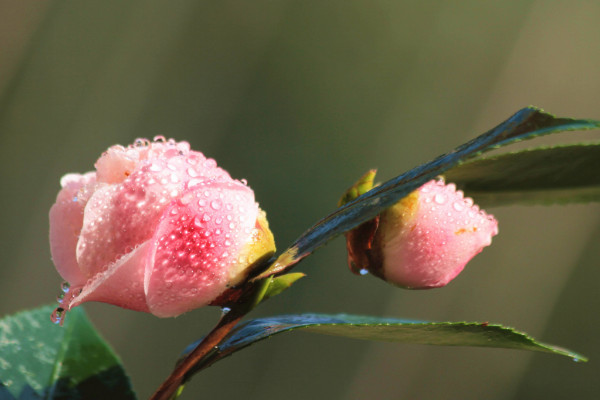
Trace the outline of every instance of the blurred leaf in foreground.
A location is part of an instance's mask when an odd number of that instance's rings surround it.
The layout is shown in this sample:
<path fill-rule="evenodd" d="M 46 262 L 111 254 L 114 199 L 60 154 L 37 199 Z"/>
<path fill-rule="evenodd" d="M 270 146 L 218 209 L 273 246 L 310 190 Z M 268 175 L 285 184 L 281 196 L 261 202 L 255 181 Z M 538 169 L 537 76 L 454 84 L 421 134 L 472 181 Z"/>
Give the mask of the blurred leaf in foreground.
<path fill-rule="evenodd" d="M 52 323 L 49 317 L 55 306 L 46 306 L 41 308 L 18 313 L 0 320 L 0 397 L 9 399 L 11 395 L 17 399 L 46 399 L 99 398 L 129 400 L 136 398 L 120 361 L 104 340 L 99 335 L 81 308 L 76 308 L 71 311 L 62 327 Z"/>

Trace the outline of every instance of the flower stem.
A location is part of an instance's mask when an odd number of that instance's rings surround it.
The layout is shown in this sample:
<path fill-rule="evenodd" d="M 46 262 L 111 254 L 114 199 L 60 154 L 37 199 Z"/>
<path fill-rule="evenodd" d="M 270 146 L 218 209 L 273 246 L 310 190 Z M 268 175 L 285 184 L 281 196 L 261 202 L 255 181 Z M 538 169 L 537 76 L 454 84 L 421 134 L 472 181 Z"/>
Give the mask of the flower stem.
<path fill-rule="evenodd" d="M 178 389 L 185 381 L 187 377 L 187 373 L 203 358 L 212 351 L 235 326 L 240 320 L 249 310 L 242 307 L 243 308 L 235 308 L 223 316 L 215 327 L 182 362 L 178 364 L 172 372 L 151 397 L 150 400 L 168 400 L 172 399 Z"/>

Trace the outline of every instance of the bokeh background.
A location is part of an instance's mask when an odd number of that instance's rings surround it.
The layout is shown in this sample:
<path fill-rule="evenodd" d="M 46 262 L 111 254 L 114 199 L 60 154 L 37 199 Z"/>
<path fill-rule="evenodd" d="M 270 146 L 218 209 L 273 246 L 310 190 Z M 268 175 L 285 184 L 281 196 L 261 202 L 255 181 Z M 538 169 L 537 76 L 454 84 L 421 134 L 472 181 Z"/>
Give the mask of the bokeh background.
<path fill-rule="evenodd" d="M 523 106 L 534 104 L 562 116 L 600 118 L 600 4 L 596 1 L 327 1 L 195 1 L 191 0 L 0 1 L 0 211 L 0 314 L 53 302 L 61 281 L 51 263 L 47 240 L 47 213 L 59 188 L 59 177 L 68 172 L 89 170 L 100 153 L 110 145 L 160 135 L 188 141 L 238 178 L 246 178 L 254 189 L 282 249 L 319 218 L 333 210 L 340 193 L 368 168 L 379 167 L 379 179 L 387 179 L 438 155 L 492 127 Z M 298 332 L 272 338 L 221 362 L 194 379 L 185 389 L 185 399 L 307 399 L 596 399 L 600 397 L 600 322 L 599 311 L 600 208 L 597 204 L 558 207 L 514 207 L 489 210 L 500 220 L 500 234 L 489 248 L 471 262 L 463 274 L 446 288 L 430 291 L 401 291 L 371 277 L 356 277 L 347 271 L 344 242 L 338 238 L 296 268 L 309 274 L 291 290 L 255 310 L 254 316 L 301 312 L 348 312 L 417 319 L 490 321 L 515 326 L 543 340 L 573 348 L 592 358 L 586 365 L 556 356 L 510 351 L 359 342 Z M 181 349 L 207 332 L 220 315 L 216 308 L 200 309 L 174 319 L 162 319 L 101 304 L 85 305 L 96 326 L 120 354 L 141 398 L 147 398 L 167 375 Z M 595 135 L 573 133 L 566 140 L 587 140 Z"/>

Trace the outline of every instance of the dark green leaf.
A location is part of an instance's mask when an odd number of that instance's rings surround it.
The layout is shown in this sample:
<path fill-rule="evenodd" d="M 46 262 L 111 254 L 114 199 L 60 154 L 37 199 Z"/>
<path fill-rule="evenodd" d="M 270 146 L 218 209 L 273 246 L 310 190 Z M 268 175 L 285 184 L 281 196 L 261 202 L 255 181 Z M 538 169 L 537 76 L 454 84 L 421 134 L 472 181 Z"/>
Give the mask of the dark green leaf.
<path fill-rule="evenodd" d="M 557 118 L 531 106 L 519 111 L 507 120 L 486 133 L 458 147 L 454 150 L 388 181 L 341 207 L 318 222 L 301 236 L 285 251 L 276 259 L 274 263 L 256 278 L 257 279 L 285 271 L 331 239 L 371 219 L 428 181 L 445 172 L 459 163 L 473 158 L 486 151 L 515 142 L 562 131 L 592 129 L 600 127 L 600 121 Z"/>
<path fill-rule="evenodd" d="M 478 159 L 461 164 L 449 170 L 445 174 L 447 181 L 456 183 L 469 196 L 473 197 L 480 206 L 487 207 L 514 204 L 543 204 L 600 201 L 600 143 L 578 144 L 534 149 L 499 155 L 494 157 Z"/>
<path fill-rule="evenodd" d="M 235 352 L 273 335 L 298 329 L 310 332 L 357 339 L 379 341 L 434 345 L 484 347 L 515 349 L 544 352 L 566 356 L 578 361 L 588 361 L 585 357 L 569 350 L 539 342 L 521 332 L 499 325 L 471 322 L 424 322 L 396 319 L 349 315 L 345 314 L 332 315 L 320 314 L 302 314 L 277 316 L 252 320 L 238 325 L 219 345 L 217 351 L 210 354 L 195 367 L 194 373 Z M 185 349 L 184 356 L 196 346 L 197 342 Z"/>
<path fill-rule="evenodd" d="M 0 395 L 3 389 L 16 398 L 66 399 L 78 398 L 135 399 L 129 380 L 118 358 L 96 331 L 79 306 L 68 313 L 63 328 L 50 322 L 50 315 L 54 307 L 48 306 L 37 309 L 23 312 L 3 318 L 0 322 L 0 378 L 1 382 Z"/>

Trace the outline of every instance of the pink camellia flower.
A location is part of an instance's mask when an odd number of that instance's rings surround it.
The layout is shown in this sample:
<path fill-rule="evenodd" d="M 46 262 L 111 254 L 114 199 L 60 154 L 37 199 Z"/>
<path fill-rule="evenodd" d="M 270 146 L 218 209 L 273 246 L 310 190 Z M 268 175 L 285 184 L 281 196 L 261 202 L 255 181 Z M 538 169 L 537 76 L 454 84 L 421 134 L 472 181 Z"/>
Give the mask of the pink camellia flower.
<path fill-rule="evenodd" d="M 50 241 L 53 260 L 59 273 L 72 287 L 60 306 L 66 310 L 88 301 L 103 302 L 134 310 L 148 312 L 161 317 L 174 316 L 211 303 L 228 288 L 242 281 L 256 262 L 275 253 L 274 241 L 264 213 L 255 201 L 254 193 L 245 183 L 233 179 L 211 159 L 205 158 L 202 153 L 190 150 L 190 144 L 158 137 L 152 142 L 139 138 L 133 146 L 112 146 L 97 160 L 95 172 L 65 175 L 61 180 L 62 189 L 50 211 Z"/>
<path fill-rule="evenodd" d="M 425 289 L 445 286 L 461 272 L 466 264 L 486 246 L 490 245 L 492 237 L 498 233 L 497 221 L 474 204 L 472 199 L 464 197 L 462 191 L 457 191 L 454 184 L 446 184 L 441 180 L 436 181 L 432 180 L 382 213 L 377 219 L 366 223 L 347 235 L 350 268 L 355 272 L 368 271 L 385 280 L 400 287 L 415 289 Z"/>

